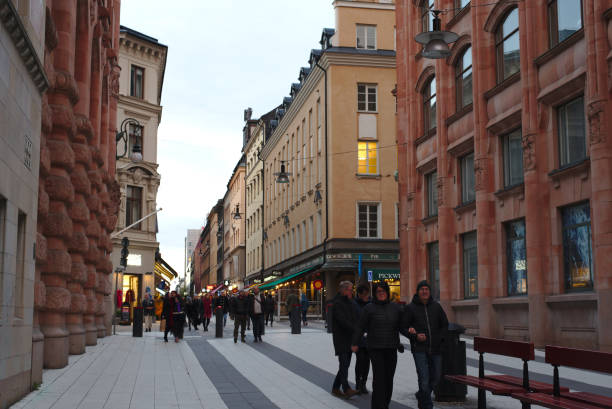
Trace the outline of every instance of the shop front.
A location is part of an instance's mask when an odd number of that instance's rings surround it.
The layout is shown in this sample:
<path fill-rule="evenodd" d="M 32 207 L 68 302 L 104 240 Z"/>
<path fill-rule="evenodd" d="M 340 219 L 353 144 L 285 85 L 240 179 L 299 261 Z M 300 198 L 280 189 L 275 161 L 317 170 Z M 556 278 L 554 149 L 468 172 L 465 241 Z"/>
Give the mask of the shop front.
<path fill-rule="evenodd" d="M 373 283 L 385 282 L 389 285 L 390 291 L 390 298 L 391 302 L 398 302 L 403 303 L 400 299 L 400 272 L 399 268 L 377 268 L 375 267 L 370 269 L 366 272 L 368 280 Z"/>

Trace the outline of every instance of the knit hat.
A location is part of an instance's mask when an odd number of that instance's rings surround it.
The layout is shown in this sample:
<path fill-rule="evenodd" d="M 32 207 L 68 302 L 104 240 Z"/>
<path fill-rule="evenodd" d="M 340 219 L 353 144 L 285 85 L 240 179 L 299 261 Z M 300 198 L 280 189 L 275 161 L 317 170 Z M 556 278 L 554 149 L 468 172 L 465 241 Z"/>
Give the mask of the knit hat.
<path fill-rule="evenodd" d="M 419 282 L 417 286 L 416 292 L 418 295 L 419 290 L 423 287 L 428 287 L 431 291 L 431 287 L 430 284 L 426 281 L 428 280 L 423 280 Z"/>

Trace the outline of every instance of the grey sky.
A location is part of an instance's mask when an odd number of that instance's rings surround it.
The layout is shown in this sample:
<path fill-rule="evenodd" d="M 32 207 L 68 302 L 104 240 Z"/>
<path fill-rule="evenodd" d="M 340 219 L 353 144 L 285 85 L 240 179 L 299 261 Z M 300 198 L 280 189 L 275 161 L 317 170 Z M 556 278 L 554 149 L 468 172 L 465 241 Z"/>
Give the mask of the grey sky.
<path fill-rule="evenodd" d="M 218 199 L 223 197 L 231 173 L 241 154 L 243 110 L 252 106 L 256 118 L 279 104 L 288 93 L 292 82 L 296 82 L 300 67 L 306 66 L 311 48 L 317 48 L 323 27 L 334 27 L 334 11 L 330 0 L 174 0 L 123 0 L 121 6 L 121 24 L 155 38 L 169 47 L 162 97 L 163 112 L 158 134 L 158 163 L 162 178 L 157 200 L 160 208 L 158 239 L 162 256 L 179 272 L 183 271 L 184 238 L 188 228 L 201 228 L 205 222 L 205 216 Z"/>

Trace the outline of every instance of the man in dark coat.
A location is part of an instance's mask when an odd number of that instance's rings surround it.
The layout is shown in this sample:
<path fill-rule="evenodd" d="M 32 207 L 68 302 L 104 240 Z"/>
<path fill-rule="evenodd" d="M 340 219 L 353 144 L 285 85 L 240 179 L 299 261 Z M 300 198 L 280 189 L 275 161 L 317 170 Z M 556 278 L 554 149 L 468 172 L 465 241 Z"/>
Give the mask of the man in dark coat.
<path fill-rule="evenodd" d="M 269 321 L 271 327 L 273 326 L 274 314 L 274 310 L 276 305 L 274 299 L 271 294 L 267 294 L 265 304 L 265 325 L 267 326 Z"/>
<path fill-rule="evenodd" d="M 352 300 L 352 295 L 353 286 L 351 282 L 347 281 L 342 281 L 339 285 L 339 292 L 334 301 L 332 311 L 333 327 L 333 341 L 335 353 L 339 361 L 339 368 L 332 387 L 332 395 L 339 397 L 343 397 L 347 399 L 359 392 L 351 388 L 348 382 L 348 371 L 352 355 L 351 344 L 353 334 L 357 320 L 357 312 Z"/>
<path fill-rule="evenodd" d="M 253 294 L 249 297 L 249 310 L 250 316 L 253 322 L 253 333 L 255 340 L 254 342 L 263 342 L 261 337 L 263 333 L 264 322 L 265 300 L 264 295 L 260 293 L 259 288 L 255 287 L 253 290 Z"/>
<path fill-rule="evenodd" d="M 237 343 L 238 333 L 240 326 L 241 342 L 246 342 L 245 338 L 246 322 L 249 316 L 250 309 L 249 304 L 250 300 L 245 291 L 244 290 L 239 292 L 238 296 L 233 298 L 232 301 L 231 311 L 234 317 L 234 342 Z"/>
<path fill-rule="evenodd" d="M 431 289 L 427 281 L 423 280 L 417 286 L 417 291 L 411 302 L 406 308 L 406 317 L 410 335 L 411 347 L 417 372 L 419 389 L 416 395 L 420 409 L 433 409 L 431 394 L 441 376 L 441 351 L 448 328 L 448 322 L 446 314 L 438 302 L 431 297 Z"/>
<path fill-rule="evenodd" d="M 356 388 L 360 394 L 367 394 L 366 382 L 369 374 L 370 360 L 366 344 L 366 338 L 364 335 L 358 344 L 359 349 L 356 353 L 355 375 L 356 383 Z M 357 293 L 354 301 L 357 313 L 357 323 L 360 320 L 364 312 L 364 308 L 371 302 L 370 297 L 370 287 L 366 284 L 360 284 L 357 288 Z"/>

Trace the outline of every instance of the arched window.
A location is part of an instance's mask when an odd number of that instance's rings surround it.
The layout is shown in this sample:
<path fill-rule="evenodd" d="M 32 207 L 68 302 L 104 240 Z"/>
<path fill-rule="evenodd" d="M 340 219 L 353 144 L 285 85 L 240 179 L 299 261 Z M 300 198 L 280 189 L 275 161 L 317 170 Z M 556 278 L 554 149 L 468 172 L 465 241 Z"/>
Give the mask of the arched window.
<path fill-rule="evenodd" d="M 497 72 L 497 77 L 498 83 L 500 83 L 520 70 L 519 28 L 519 17 L 518 8 L 515 8 L 510 11 L 499 25 L 495 34 L 496 44 Z"/>
<path fill-rule="evenodd" d="M 423 114 L 424 134 L 428 134 L 431 130 L 435 129 L 437 125 L 436 120 L 436 81 L 434 75 L 427 83 L 424 87 L 422 91 L 423 105 Z"/>
<path fill-rule="evenodd" d="M 458 58 L 455 68 L 455 82 L 457 110 L 458 111 L 473 103 L 472 80 L 472 55 L 471 46 L 464 51 L 462 56 Z"/>

